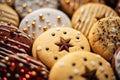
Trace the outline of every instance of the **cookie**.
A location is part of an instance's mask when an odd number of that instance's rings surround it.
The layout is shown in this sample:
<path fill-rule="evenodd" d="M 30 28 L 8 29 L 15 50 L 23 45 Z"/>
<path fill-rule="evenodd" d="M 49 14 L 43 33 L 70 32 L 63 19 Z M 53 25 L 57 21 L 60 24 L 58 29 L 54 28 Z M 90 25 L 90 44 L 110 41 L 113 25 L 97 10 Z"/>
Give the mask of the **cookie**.
<path fill-rule="evenodd" d="M 58 28 L 52 28 L 41 34 L 35 41 L 33 45 L 32 50 L 33 57 L 41 61 L 50 68 L 54 65 L 54 63 L 62 57 L 70 52 L 78 51 L 81 50 L 90 51 L 90 49 L 88 41 L 84 35 L 78 31 L 75 30 L 71 28 L 65 27 L 60 27 Z"/>
<path fill-rule="evenodd" d="M 113 55 L 118 47 L 120 47 L 120 33 L 119 35 L 120 31 L 120 26 L 119 28 L 120 24 L 120 18 L 118 17 L 109 17 L 102 19 L 94 24 L 90 32 L 89 37 L 89 41 L 94 52 L 99 54 L 105 58 L 106 60 L 111 61 L 111 60 L 113 56 Z"/>
<path fill-rule="evenodd" d="M 120 80 L 120 46 L 116 51 L 112 60 L 112 66 L 119 78 Z"/>
<path fill-rule="evenodd" d="M 20 24 L 19 29 L 24 31 L 24 32 L 28 34 L 29 38 L 30 36 L 33 41 L 43 32 L 50 28 L 55 27 L 59 27 L 65 25 L 69 27 L 71 27 L 71 23 L 69 19 L 66 14 L 65 14 L 61 11 L 55 9 L 47 8 L 44 8 L 37 10 L 25 17 Z"/>
<path fill-rule="evenodd" d="M 112 69 L 109 63 L 104 59 L 100 56 L 90 52 L 83 51 L 80 51 L 76 52 L 70 53 L 66 55 L 57 62 L 56 63 L 52 68 L 50 72 L 49 79 L 50 80 L 114 80 L 115 77 Z"/>
<path fill-rule="evenodd" d="M 75 11 L 81 6 L 88 3 L 92 2 L 99 3 L 105 3 L 104 0 L 83 0 L 85 1 L 81 0 L 60 0 L 61 5 L 60 5 L 63 11 L 65 12 L 70 16 L 72 16 Z"/>
<path fill-rule="evenodd" d="M 116 12 L 109 7 L 105 5 L 96 3 L 90 3 L 85 5 L 84 5 L 79 8 L 74 14 L 72 18 L 72 26 L 73 28 L 78 30 L 82 32 L 87 38 L 88 36 L 90 31 L 94 23 L 101 19 L 102 18 L 112 16 L 118 16 Z"/>
<path fill-rule="evenodd" d="M 119 0 L 116 6 L 115 10 L 118 14 L 120 17 L 120 0 Z"/>
<path fill-rule="evenodd" d="M 13 6 L 14 2 L 14 0 L 0 0 L 0 3 L 10 5 L 8 6 Z"/>
<path fill-rule="evenodd" d="M 21 18 L 25 17 L 25 16 L 34 11 L 41 8 L 58 8 L 59 5 L 58 0 L 51 0 L 53 1 L 49 0 L 15 0 L 15 8 L 16 10 L 19 14 Z"/>
<path fill-rule="evenodd" d="M 1 71 L 0 75 L 0 79 L 3 80 L 48 80 L 48 76 L 49 72 L 46 66 L 44 65 L 40 62 L 33 59 L 29 56 L 25 54 L 18 54 L 14 55 L 8 55 L 5 57 L 0 55 L 1 58 L 4 58 L 0 60 L 0 73 Z"/>
<path fill-rule="evenodd" d="M 0 24 L 0 55 L 1 53 L 5 53 L 5 52 L 9 54 L 23 53 L 28 54 L 30 55 L 31 53 L 31 49 L 32 43 L 30 39 L 25 33 L 21 31 L 17 28 L 14 26 L 12 26 L 4 24 Z"/>
<path fill-rule="evenodd" d="M 19 22 L 19 18 L 17 14 L 12 8 L 7 5 L 3 4 L 0 4 L 0 23 L 9 23 L 17 27 L 18 27 Z"/>

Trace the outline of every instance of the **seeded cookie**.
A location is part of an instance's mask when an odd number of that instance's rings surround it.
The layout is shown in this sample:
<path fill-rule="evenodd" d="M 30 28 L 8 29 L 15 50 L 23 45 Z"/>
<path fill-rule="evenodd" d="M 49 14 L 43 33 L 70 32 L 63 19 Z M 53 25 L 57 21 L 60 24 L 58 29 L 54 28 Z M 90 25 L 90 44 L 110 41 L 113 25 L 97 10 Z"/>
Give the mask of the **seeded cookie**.
<path fill-rule="evenodd" d="M 70 20 L 67 16 L 67 15 L 62 12 L 62 11 L 54 9 L 48 8 L 43 8 L 38 10 L 37 10 L 25 17 L 20 24 L 19 29 L 24 31 L 24 32 L 28 34 L 28 35 L 33 41 L 43 32 L 50 28 L 55 27 L 59 27 L 65 25 L 69 27 L 71 27 L 71 23 Z"/>
<path fill-rule="evenodd" d="M 110 16 L 117 16 L 117 13 L 109 7 L 105 5 L 96 3 L 90 3 L 85 5 L 84 5 L 79 8 L 74 14 L 72 18 L 72 26 L 73 28 L 78 30 L 82 32 L 87 38 L 88 36 L 90 31 L 94 23 L 98 21 L 99 19 Z"/>
<path fill-rule="evenodd" d="M 58 5 L 58 0 L 15 0 L 15 8 L 17 12 L 18 12 L 21 17 L 22 18 L 26 16 L 28 14 L 38 9 L 43 8 L 58 8 L 59 4 Z"/>
<path fill-rule="evenodd" d="M 4 24 L 0 24 L 0 54 L 3 53 L 14 54 L 18 53 L 22 53 L 29 54 L 30 56 L 31 52 L 31 49 L 32 43 L 30 39 L 24 32 L 20 31 L 17 27 L 9 25 Z"/>
<path fill-rule="evenodd" d="M 14 0 L 0 0 L 0 3 L 10 5 L 8 6 L 13 6 L 14 2 Z"/>
<path fill-rule="evenodd" d="M 54 65 L 54 63 L 62 57 L 70 52 L 78 51 L 81 50 L 90 51 L 89 43 L 88 42 L 86 38 L 83 34 L 78 31 L 75 30 L 71 28 L 65 27 L 60 27 L 58 28 L 53 28 L 48 30 L 40 35 L 35 41 L 33 45 L 32 51 L 33 55 L 33 57 L 41 61 L 45 64 L 50 68 Z"/>
<path fill-rule="evenodd" d="M 120 47 L 120 33 L 119 35 L 120 31 L 120 26 L 119 28 L 120 24 L 120 18 L 118 17 L 109 17 L 102 19 L 99 21 L 95 23 L 90 32 L 89 37 L 89 41 L 94 52 L 98 53 L 99 54 L 109 61 L 110 61 L 113 56 L 113 55 L 118 47 Z"/>
<path fill-rule="evenodd" d="M 7 5 L 3 4 L 0 4 L 0 23 L 9 23 L 17 27 L 18 27 L 19 22 L 19 18 L 17 14 L 12 8 Z"/>
<path fill-rule="evenodd" d="M 81 6 L 85 4 L 90 2 L 101 3 L 105 3 L 104 0 L 60 0 L 62 10 L 71 16 L 72 16 L 73 13 Z"/>
<path fill-rule="evenodd" d="M 114 74 L 113 71 L 109 63 L 104 59 L 100 56 L 90 52 L 83 51 L 79 51 L 77 52 L 73 52 L 66 55 L 57 62 L 56 63 L 52 68 L 50 72 L 49 79 L 50 80 L 114 80 L 115 76 L 114 78 Z"/>

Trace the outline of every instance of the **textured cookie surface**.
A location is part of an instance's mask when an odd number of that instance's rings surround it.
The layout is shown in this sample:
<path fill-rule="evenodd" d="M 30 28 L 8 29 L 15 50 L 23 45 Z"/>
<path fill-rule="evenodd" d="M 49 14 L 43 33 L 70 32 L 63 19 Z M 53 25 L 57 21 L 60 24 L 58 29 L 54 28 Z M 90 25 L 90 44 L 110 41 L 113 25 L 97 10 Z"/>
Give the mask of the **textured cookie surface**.
<path fill-rule="evenodd" d="M 44 65 L 40 62 L 33 59 L 29 56 L 26 54 L 22 54 L 10 55 L 6 55 L 6 57 L 5 57 L 0 54 L 0 58 L 2 58 L 0 61 L 0 79 L 3 80 L 48 80 L 48 76 L 49 72 L 45 65 Z"/>
<path fill-rule="evenodd" d="M 30 54 L 31 50 L 31 46 L 32 44 L 30 38 L 24 33 L 16 28 L 16 27 L 4 24 L 1 24 L 0 27 L 0 53 L 7 52 L 5 53 L 11 54 L 22 53 L 26 53 Z"/>
<path fill-rule="evenodd" d="M 72 16 L 72 15 L 78 8 L 84 4 L 91 2 L 104 3 L 105 3 L 104 0 L 60 0 L 61 6 L 64 11 L 71 16 Z"/>
<path fill-rule="evenodd" d="M 0 4 L 0 22 L 8 23 L 12 23 L 11 24 L 18 27 L 19 22 L 19 18 L 16 12 L 10 7 L 4 4 Z"/>
<path fill-rule="evenodd" d="M 112 16 L 117 16 L 117 13 L 113 10 L 107 6 L 102 4 L 93 3 L 89 3 L 89 4 L 84 5 L 79 8 L 74 14 L 72 18 L 72 26 L 73 28 L 78 30 L 81 31 L 84 35 L 88 37 L 90 31 L 94 23 L 100 19 L 105 17 Z"/>
<path fill-rule="evenodd" d="M 71 27 L 71 23 L 68 17 L 67 16 L 67 15 L 60 11 L 55 9 L 45 8 L 41 8 L 43 9 L 40 9 L 30 14 L 24 18 L 20 24 L 19 29 L 22 30 L 30 36 L 28 37 L 32 37 L 30 38 L 34 40 L 33 41 L 43 32 L 50 28 L 55 27 L 59 27 L 65 25 L 69 27 Z"/>
<path fill-rule="evenodd" d="M 77 52 L 69 53 L 70 54 L 66 55 L 57 62 L 56 63 L 52 68 L 50 72 L 49 80 L 114 80 L 115 76 L 114 78 L 114 74 L 113 71 L 109 63 L 104 59 L 100 56 L 93 53 L 81 51 Z"/>
<path fill-rule="evenodd" d="M 117 74 L 120 80 L 120 46 L 116 51 L 112 60 L 112 66 L 115 71 Z"/>
<path fill-rule="evenodd" d="M 118 47 L 120 47 L 120 33 L 119 35 L 120 31 L 120 26 L 119 28 L 120 24 L 120 18 L 118 17 L 109 17 L 107 18 L 101 19 L 101 20 L 94 24 L 94 25 L 90 32 L 89 36 L 89 40 L 92 48 L 94 52 L 98 53 L 99 54 L 105 58 L 106 59 L 110 61 L 113 56 L 113 55 Z"/>
<path fill-rule="evenodd" d="M 10 6 L 13 6 L 14 2 L 14 0 L 0 0 L 0 3 L 6 4 Z"/>
<path fill-rule="evenodd" d="M 35 10 L 42 8 L 48 7 L 49 8 L 58 8 L 58 4 L 59 6 L 58 1 L 59 0 L 15 0 L 15 8 L 16 10 L 22 18 L 26 16 L 28 14 L 34 11 Z"/>
<path fill-rule="evenodd" d="M 48 30 L 40 35 L 35 41 L 33 45 L 32 51 L 33 55 L 33 57 L 34 57 L 39 60 L 41 61 L 49 67 L 51 68 L 57 60 L 58 60 L 62 57 L 70 52 L 78 51 L 81 50 L 90 51 L 90 49 L 89 44 L 87 40 L 80 32 L 75 30 L 71 28 L 63 27 L 59 27 L 61 28 L 53 28 Z"/>

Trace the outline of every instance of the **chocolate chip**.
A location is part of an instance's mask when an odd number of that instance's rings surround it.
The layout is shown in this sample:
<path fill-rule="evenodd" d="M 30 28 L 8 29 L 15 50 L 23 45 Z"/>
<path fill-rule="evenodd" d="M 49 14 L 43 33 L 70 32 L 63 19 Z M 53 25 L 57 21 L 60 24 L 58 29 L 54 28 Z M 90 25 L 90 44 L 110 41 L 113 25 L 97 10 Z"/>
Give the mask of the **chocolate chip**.
<path fill-rule="evenodd" d="M 55 55 L 54 60 L 58 60 L 58 57 L 56 56 Z"/>
<path fill-rule="evenodd" d="M 108 76 L 109 75 L 105 74 L 105 77 L 108 78 Z"/>
<path fill-rule="evenodd" d="M 63 32 L 63 34 L 67 34 L 67 32 Z"/>
<path fill-rule="evenodd" d="M 87 61 L 87 58 L 84 58 L 84 61 Z"/>
<path fill-rule="evenodd" d="M 75 66 L 76 64 L 77 63 L 72 63 L 72 66 Z"/>
<path fill-rule="evenodd" d="M 78 36 L 75 38 L 79 40 L 80 39 Z"/>
<path fill-rule="evenodd" d="M 55 36 L 55 33 L 50 34 L 53 36 Z"/>
<path fill-rule="evenodd" d="M 46 51 L 50 50 L 48 49 L 50 48 L 46 48 Z"/>
<path fill-rule="evenodd" d="M 102 62 L 99 62 L 99 65 L 102 66 Z"/>
<path fill-rule="evenodd" d="M 83 45 L 82 47 L 81 45 L 81 49 L 84 49 Z"/>
<path fill-rule="evenodd" d="M 70 74 L 69 79 L 73 79 L 73 75 L 72 77 Z"/>

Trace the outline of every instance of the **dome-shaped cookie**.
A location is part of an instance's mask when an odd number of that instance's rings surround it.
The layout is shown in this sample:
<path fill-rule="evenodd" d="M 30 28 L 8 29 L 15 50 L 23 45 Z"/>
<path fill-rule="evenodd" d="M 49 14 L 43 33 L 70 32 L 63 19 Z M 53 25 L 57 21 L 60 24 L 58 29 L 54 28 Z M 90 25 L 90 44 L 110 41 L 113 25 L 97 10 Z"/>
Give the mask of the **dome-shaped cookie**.
<path fill-rule="evenodd" d="M 66 14 L 59 10 L 48 8 L 43 8 L 38 10 L 37 10 L 25 17 L 20 24 L 19 29 L 24 31 L 33 41 L 43 32 L 50 28 L 55 27 L 59 27 L 65 25 L 68 27 L 71 27 L 71 23 L 70 20 Z"/>
<path fill-rule="evenodd" d="M 103 57 L 107 60 L 110 61 L 112 58 L 117 48 L 120 47 L 120 18 L 118 17 L 109 17 L 102 19 L 95 23 L 92 28 L 89 35 L 89 41 L 94 52 L 101 55 Z"/>
<path fill-rule="evenodd" d="M 57 9 L 59 5 L 58 1 L 60 0 L 15 0 L 15 4 L 14 2 L 15 6 L 14 4 L 16 10 L 19 14 L 21 18 L 23 18 L 29 14 L 30 13 L 38 9 L 43 8 L 53 8 Z"/>
<path fill-rule="evenodd" d="M 9 6 L 4 4 L 0 4 L 0 23 L 9 23 L 17 27 L 18 27 L 19 23 L 19 17 L 17 13 L 14 11 L 16 10 L 14 10 Z"/>
<path fill-rule="evenodd" d="M 90 52 L 80 51 L 76 52 L 70 53 L 66 55 L 57 62 L 56 63 L 52 68 L 50 72 L 49 79 L 50 80 L 115 80 L 115 77 L 112 69 L 109 63 L 104 59 L 100 56 Z"/>
<path fill-rule="evenodd" d="M 59 27 L 57 28 L 52 28 L 43 33 L 37 38 L 33 44 L 32 51 L 33 57 L 41 61 L 50 68 L 54 65 L 54 63 L 62 57 L 70 52 L 78 51 L 81 50 L 90 51 L 90 47 L 88 41 L 85 36 L 78 31 L 75 30 L 71 28 L 65 27 Z"/>
<path fill-rule="evenodd" d="M 7 56 L 5 52 L 4 55 L 6 56 L 2 56 L 0 53 L 0 58 L 2 58 L 0 61 L 0 79 L 3 80 L 48 80 L 49 71 L 48 70 L 45 65 L 44 65 L 40 62 L 33 59 L 29 56 L 27 54 L 23 54 L 9 55 L 7 53 Z"/>
<path fill-rule="evenodd" d="M 30 39 L 25 33 L 21 31 L 17 28 L 14 26 L 9 25 L 5 24 L 0 24 L 0 54 L 3 52 L 5 52 L 9 54 L 23 53 L 28 54 L 30 55 L 31 51 L 31 49 L 32 43 Z"/>
<path fill-rule="evenodd" d="M 90 31 L 93 26 L 93 24 L 102 18 L 112 16 L 118 16 L 116 12 L 111 8 L 103 4 L 93 3 L 90 3 L 86 4 L 82 6 L 78 9 L 77 10 L 74 14 L 72 18 L 72 27 L 77 30 L 81 31 L 87 38 L 88 36 Z"/>

